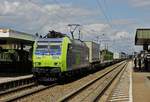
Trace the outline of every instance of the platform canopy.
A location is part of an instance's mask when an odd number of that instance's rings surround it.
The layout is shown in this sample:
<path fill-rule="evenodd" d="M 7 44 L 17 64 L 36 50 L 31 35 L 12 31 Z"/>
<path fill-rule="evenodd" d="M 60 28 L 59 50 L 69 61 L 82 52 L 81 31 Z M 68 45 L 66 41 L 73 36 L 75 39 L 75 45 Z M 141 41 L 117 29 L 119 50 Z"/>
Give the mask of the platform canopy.
<path fill-rule="evenodd" d="M 135 41 L 135 45 L 150 45 L 150 28 L 148 29 L 143 28 L 141 29 L 137 29 L 136 32 Z"/>
<path fill-rule="evenodd" d="M 16 31 L 11 29 L 5 28 L 0 28 L 0 43 L 19 43 L 28 44 L 26 45 L 31 44 L 35 41 L 35 39 L 36 37 L 34 35 L 22 32 Z"/>

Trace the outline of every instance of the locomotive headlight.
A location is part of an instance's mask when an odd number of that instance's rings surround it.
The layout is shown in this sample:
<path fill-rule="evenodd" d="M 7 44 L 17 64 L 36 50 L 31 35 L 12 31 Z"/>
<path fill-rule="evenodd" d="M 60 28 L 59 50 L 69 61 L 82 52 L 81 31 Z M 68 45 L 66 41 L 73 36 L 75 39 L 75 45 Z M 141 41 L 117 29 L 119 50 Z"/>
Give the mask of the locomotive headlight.
<path fill-rule="evenodd" d="M 33 63 L 36 65 L 34 66 L 42 65 L 40 64 L 42 63 L 38 62 Z"/>
<path fill-rule="evenodd" d="M 55 67 L 56 66 L 60 66 L 61 64 L 61 62 L 54 62 Z"/>
<path fill-rule="evenodd" d="M 58 62 L 54 62 L 54 65 L 58 65 Z"/>

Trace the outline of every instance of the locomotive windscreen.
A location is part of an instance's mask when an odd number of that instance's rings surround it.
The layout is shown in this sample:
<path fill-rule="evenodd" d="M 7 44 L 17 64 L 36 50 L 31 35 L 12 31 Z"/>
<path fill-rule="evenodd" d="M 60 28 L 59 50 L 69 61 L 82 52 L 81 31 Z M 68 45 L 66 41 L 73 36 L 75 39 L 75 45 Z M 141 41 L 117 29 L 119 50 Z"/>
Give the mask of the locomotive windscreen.
<path fill-rule="evenodd" d="M 52 42 L 47 43 L 49 42 L 45 43 L 47 42 L 43 43 L 42 41 L 42 43 L 40 42 L 36 43 L 38 44 L 35 52 L 36 55 L 61 55 L 61 43 L 57 43 L 59 42 L 56 43 Z"/>
<path fill-rule="evenodd" d="M 50 45 L 50 55 L 61 55 L 61 46 L 59 45 Z"/>
<path fill-rule="evenodd" d="M 48 45 L 38 45 L 35 52 L 36 55 L 48 55 L 49 53 L 48 49 Z"/>

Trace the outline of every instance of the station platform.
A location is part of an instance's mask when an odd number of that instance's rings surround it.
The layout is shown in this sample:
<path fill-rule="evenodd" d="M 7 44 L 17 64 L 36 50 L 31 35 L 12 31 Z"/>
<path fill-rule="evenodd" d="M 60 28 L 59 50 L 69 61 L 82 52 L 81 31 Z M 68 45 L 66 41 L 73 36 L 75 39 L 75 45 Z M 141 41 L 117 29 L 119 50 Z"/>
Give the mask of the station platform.
<path fill-rule="evenodd" d="M 139 68 L 135 68 L 134 66 L 134 62 L 132 61 L 130 61 L 127 68 L 117 84 L 113 90 L 111 94 L 109 100 L 108 98 L 108 102 L 150 102 L 150 72 L 146 72 L 143 70 L 139 70 Z"/>
<path fill-rule="evenodd" d="M 22 79 L 30 78 L 34 75 L 30 74 L 28 75 L 12 76 L 13 75 L 9 76 L 4 76 L 6 77 L 0 76 L 0 84 L 8 82 Z"/>
<path fill-rule="evenodd" d="M 132 76 L 133 90 L 133 102 L 150 102 L 150 72 L 138 71 L 133 70 Z"/>

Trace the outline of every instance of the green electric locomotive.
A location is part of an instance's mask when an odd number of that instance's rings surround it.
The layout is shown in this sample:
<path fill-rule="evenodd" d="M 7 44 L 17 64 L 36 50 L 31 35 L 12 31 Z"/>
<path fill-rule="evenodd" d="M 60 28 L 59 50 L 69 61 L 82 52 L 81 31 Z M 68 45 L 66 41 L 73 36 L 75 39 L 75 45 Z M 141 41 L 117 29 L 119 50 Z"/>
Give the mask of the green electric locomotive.
<path fill-rule="evenodd" d="M 70 73 L 79 72 L 89 67 L 90 66 L 89 59 L 89 50 L 85 43 L 79 40 L 71 39 L 67 36 L 66 35 L 56 36 L 61 34 L 54 35 L 54 36 L 42 38 L 37 39 L 34 45 L 33 52 L 33 73 L 35 78 L 45 80 L 50 80 L 53 78 L 61 77 L 62 75 Z"/>

